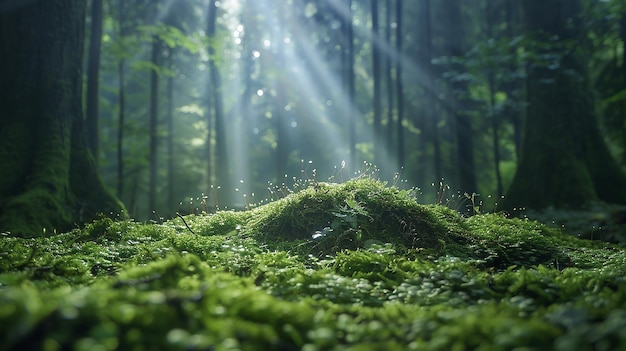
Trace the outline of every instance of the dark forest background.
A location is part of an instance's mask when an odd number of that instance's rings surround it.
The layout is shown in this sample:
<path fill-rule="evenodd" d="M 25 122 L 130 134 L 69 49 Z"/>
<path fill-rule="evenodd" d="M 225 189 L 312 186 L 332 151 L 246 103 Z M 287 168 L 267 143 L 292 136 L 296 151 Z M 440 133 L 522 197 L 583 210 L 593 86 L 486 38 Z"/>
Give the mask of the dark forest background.
<path fill-rule="evenodd" d="M 623 1 L 571 1 L 576 4 L 551 34 L 541 22 L 552 23 L 550 18 L 529 18 L 533 6 L 543 6 L 538 13 L 554 12 L 549 2 L 510 0 L 429 1 L 377 0 L 296 0 L 274 1 L 244 0 L 92 0 L 87 10 L 85 44 L 85 109 L 88 144 L 96 158 L 105 183 L 116 192 L 133 218 L 155 219 L 180 213 L 229 208 L 243 208 L 282 196 L 308 180 L 339 181 L 367 173 L 403 187 L 419 186 L 423 203 L 437 202 L 444 195 L 483 202 L 486 209 L 493 209 L 512 184 L 524 147 L 524 131 L 532 107 L 563 116 L 564 129 L 541 127 L 532 132 L 557 144 L 565 145 L 578 120 L 565 111 L 555 112 L 552 105 L 575 104 L 579 96 L 592 101 L 593 115 L 586 117 L 596 124 L 613 158 L 623 170 L 626 165 L 626 21 Z M 570 99 L 555 96 L 543 101 L 532 101 L 529 89 L 533 82 L 546 91 L 563 91 Z M 552 75 L 556 72 L 584 83 L 569 87 Z M 529 172 L 542 178 L 550 170 L 540 165 L 530 165 Z M 572 55 L 579 58 L 576 70 L 567 62 Z"/>

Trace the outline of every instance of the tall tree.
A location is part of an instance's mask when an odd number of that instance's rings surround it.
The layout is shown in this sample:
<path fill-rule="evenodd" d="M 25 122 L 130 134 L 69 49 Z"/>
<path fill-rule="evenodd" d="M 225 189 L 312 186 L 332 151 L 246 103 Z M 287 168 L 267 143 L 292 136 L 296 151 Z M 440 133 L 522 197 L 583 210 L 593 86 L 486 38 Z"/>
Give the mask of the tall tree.
<path fill-rule="evenodd" d="M 151 62 L 152 66 L 150 73 L 150 96 L 149 119 L 149 181 L 148 204 L 148 209 L 150 213 L 156 210 L 157 167 L 158 157 L 158 145 L 159 137 L 158 132 L 159 118 L 159 75 L 158 68 L 160 60 L 162 44 L 161 40 L 157 35 L 153 35 L 152 40 Z"/>
<path fill-rule="evenodd" d="M 118 84 L 118 113 L 117 136 L 117 186 L 116 193 L 118 197 L 121 197 L 124 189 L 124 160 L 123 153 L 125 121 L 125 111 L 126 107 L 125 96 L 125 56 L 120 56 L 117 64 Z M 118 42 L 124 44 L 126 35 L 125 6 L 124 7 L 125 0 L 118 0 Z"/>
<path fill-rule="evenodd" d="M 587 59 L 579 44 L 586 41 L 586 33 L 581 25 L 582 0 L 527 0 L 522 2 L 526 27 L 533 39 L 534 56 L 541 59 L 530 63 L 526 82 L 528 101 L 522 151 L 517 170 L 505 200 L 505 208 L 525 207 L 542 208 L 549 206 L 579 206 L 589 201 L 600 200 L 616 203 L 626 203 L 626 177 L 610 154 L 600 133 L 587 71 Z"/>
<path fill-rule="evenodd" d="M 435 77 L 437 73 L 435 68 L 431 62 L 434 57 L 433 42 L 433 25 L 431 19 L 433 13 L 430 0 L 423 0 L 420 4 L 418 21 L 420 28 L 420 34 L 418 37 L 418 54 L 417 61 L 419 66 L 424 72 L 425 81 L 423 85 L 426 99 L 422 104 L 422 109 L 420 114 L 414 118 L 417 118 L 416 125 L 420 131 L 417 144 L 419 156 L 418 160 L 417 185 L 422 187 L 426 184 L 425 176 L 427 145 L 427 141 L 431 141 L 433 146 L 433 171 L 435 179 L 438 183 L 443 178 L 441 145 L 439 133 L 439 114 L 435 113 L 435 106 L 434 101 L 438 101 L 437 86 Z"/>
<path fill-rule="evenodd" d="M 393 89 L 394 91 L 392 70 L 393 68 L 393 55 L 391 51 L 392 45 L 392 13 L 393 9 L 391 0 L 385 0 L 385 37 L 384 35 L 385 44 L 388 49 L 384 56 L 385 89 L 386 111 L 386 121 L 387 123 L 386 128 L 385 145 L 388 151 L 393 150 L 393 143 L 394 125 L 393 121 L 394 99 Z"/>
<path fill-rule="evenodd" d="M 124 208 L 104 186 L 93 158 L 86 146 L 81 96 L 82 84 L 82 59 L 84 35 L 85 2 L 81 0 L 39 0 L 24 2 L 3 2 L 0 6 L 0 76 L 2 80 L 0 87 L 0 104 L 2 108 L 0 122 L 0 179 L 0 231 L 26 236 L 42 235 L 42 231 L 50 234 L 55 230 L 66 230 L 77 224 L 94 218 L 98 213 L 117 214 Z"/>
<path fill-rule="evenodd" d="M 523 114 L 516 101 L 516 96 L 515 92 L 521 91 L 519 80 L 514 79 L 510 79 L 504 84 L 503 88 L 510 98 L 506 108 L 505 114 L 510 117 L 513 127 L 515 150 L 516 155 L 519 159 L 521 152 L 522 144 Z M 505 34 L 508 39 L 512 41 L 517 34 L 517 30 L 519 19 L 514 14 L 519 12 L 519 2 L 525 0 L 505 0 L 505 19 L 506 25 Z M 512 59 L 507 67 L 509 74 L 513 75 L 514 71 L 517 69 L 515 47 L 510 44 L 509 52 Z"/>
<path fill-rule="evenodd" d="M 382 138 L 381 127 L 382 102 L 381 89 L 381 56 L 379 32 L 379 5 L 377 0 L 371 0 L 371 15 L 372 27 L 371 31 L 372 63 L 373 93 L 372 99 L 373 103 L 373 128 L 374 140 L 373 144 L 374 148 L 374 156 L 375 162 L 381 162 L 383 153 L 381 152 L 385 144 L 380 142 Z"/>
<path fill-rule="evenodd" d="M 100 58 L 102 34 L 103 10 L 103 0 L 92 0 L 91 7 L 91 28 L 87 63 L 86 121 L 87 139 L 89 148 L 97 165 L 99 156 L 99 130 L 98 125 L 99 115 L 98 111 L 99 89 L 99 80 Z"/>
<path fill-rule="evenodd" d="M 402 59 L 403 55 L 403 12 L 403 0 L 396 0 L 396 50 L 397 54 L 396 71 L 396 89 L 397 111 L 397 150 L 398 164 L 401 168 L 405 166 L 405 152 L 404 129 L 403 123 L 404 119 L 404 100 L 403 65 Z"/>
<path fill-rule="evenodd" d="M 175 210 L 174 206 L 175 204 L 175 171 L 174 158 L 175 160 L 174 151 L 174 76 L 170 75 L 167 79 L 166 92 L 167 101 L 166 116 L 167 139 L 166 140 L 167 164 L 167 206 L 168 212 L 173 213 Z M 173 67 L 173 60 L 175 49 L 173 48 L 169 48 L 169 52 L 168 59 Z"/>
<path fill-rule="evenodd" d="M 494 168 L 496 179 L 497 196 L 499 197 L 503 195 L 503 189 L 502 178 L 500 170 L 500 163 L 501 159 L 500 152 L 500 138 L 499 131 L 500 125 L 499 121 L 500 115 L 496 113 L 496 76 L 495 67 L 488 67 L 486 74 L 487 76 L 487 84 L 489 91 L 488 103 L 489 103 L 488 115 L 491 121 L 492 139 L 492 145 L 494 164 Z M 485 12 L 487 40 L 492 41 L 494 40 L 494 28 L 496 25 L 496 10 L 493 2 L 487 1 L 486 4 Z"/>
<path fill-rule="evenodd" d="M 281 69 L 287 61 L 284 40 L 287 21 L 287 9 L 286 4 L 281 2 L 275 5 L 276 17 L 269 22 L 272 30 L 272 56 L 275 73 L 273 79 L 276 94 L 274 110 L 272 113 L 272 118 L 276 135 L 276 179 L 279 184 L 283 181 L 288 172 L 288 160 L 291 147 L 289 140 L 287 125 L 287 119 L 285 107 L 289 101 L 287 95 L 289 91 L 286 73 L 282 74 Z"/>
<path fill-rule="evenodd" d="M 355 167 L 356 159 L 356 108 L 355 103 L 356 99 L 355 78 L 355 70 L 354 63 L 355 59 L 354 50 L 354 36 L 353 19 L 352 0 L 346 0 L 345 29 L 345 40 L 344 61 L 346 64 L 345 80 L 346 80 L 348 103 L 348 109 L 347 113 L 348 127 L 349 152 L 348 169 L 352 169 Z"/>
<path fill-rule="evenodd" d="M 217 55 L 215 48 L 216 29 L 217 15 L 219 7 L 218 1 L 214 0 L 209 1 L 207 24 L 207 36 L 212 39 L 208 49 L 209 58 L 210 81 L 212 96 L 212 104 L 214 112 L 214 123 L 215 153 L 216 181 L 218 185 L 223 187 L 230 191 L 229 181 L 228 162 L 225 119 L 223 103 L 222 83 L 221 74 L 216 63 Z"/>
<path fill-rule="evenodd" d="M 472 121 L 467 106 L 467 100 L 468 82 L 461 73 L 463 69 L 459 63 L 455 62 L 465 55 L 467 44 L 466 18 L 463 12 L 463 1 L 457 0 L 448 0 L 447 7 L 448 20 L 446 32 L 446 53 L 452 60 L 448 68 L 454 75 L 450 85 L 451 91 L 448 95 L 450 105 L 453 109 L 452 113 L 456 136 L 456 152 L 458 185 L 461 191 L 470 193 L 477 192 L 477 181 L 475 168 Z"/>
<path fill-rule="evenodd" d="M 622 40 L 622 91 L 626 94 L 626 8 L 623 13 L 619 23 L 620 27 L 620 37 Z M 626 118 L 625 117 L 622 126 L 622 147 L 626 149 Z M 626 96 L 622 100 L 621 107 L 622 115 L 626 117 Z M 622 166 L 626 168 L 626 150 L 622 152 Z"/>

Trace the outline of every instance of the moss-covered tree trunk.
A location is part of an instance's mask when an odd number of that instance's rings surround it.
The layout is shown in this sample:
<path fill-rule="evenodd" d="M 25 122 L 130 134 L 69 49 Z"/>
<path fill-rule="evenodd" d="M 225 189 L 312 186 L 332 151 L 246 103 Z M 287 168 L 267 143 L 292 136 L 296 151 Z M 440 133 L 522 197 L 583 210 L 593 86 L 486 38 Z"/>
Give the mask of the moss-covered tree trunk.
<path fill-rule="evenodd" d="M 0 231 L 25 236 L 31 236 L 67 229 L 100 214 L 120 213 L 123 207 L 104 187 L 93 159 L 86 147 L 81 105 L 82 63 L 85 5 L 84 0 L 39 0 L 35 1 L 2 3 L 0 14 L 0 148 Z"/>
<path fill-rule="evenodd" d="M 564 207 L 575 207 L 594 200 L 601 200 L 614 203 L 626 203 L 626 178 L 608 150 L 599 131 L 595 107 L 589 82 L 585 56 L 581 51 L 586 38 L 579 21 L 582 6 L 580 0 L 524 0 L 522 4 L 527 29 L 534 37 L 534 56 L 536 60 L 530 63 L 526 82 L 528 103 L 522 151 L 517 170 L 505 200 L 505 208 L 510 209 L 517 207 L 544 208 L 549 206 Z"/>

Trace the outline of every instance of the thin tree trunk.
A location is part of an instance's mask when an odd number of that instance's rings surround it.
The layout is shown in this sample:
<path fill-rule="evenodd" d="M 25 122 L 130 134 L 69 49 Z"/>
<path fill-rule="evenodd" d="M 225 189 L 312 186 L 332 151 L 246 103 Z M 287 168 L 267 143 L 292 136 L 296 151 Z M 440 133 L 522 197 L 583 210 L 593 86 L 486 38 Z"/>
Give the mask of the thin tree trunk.
<path fill-rule="evenodd" d="M 419 22 L 421 26 L 421 34 L 419 37 L 421 51 L 418 57 L 420 63 L 420 67 L 424 67 L 426 82 L 424 83 L 425 97 L 432 96 L 433 98 L 423 103 L 423 108 L 420 115 L 416 115 L 417 120 L 416 124 L 420 132 L 417 143 L 419 151 L 417 177 L 418 186 L 424 187 L 426 183 L 426 169 L 427 141 L 431 141 L 433 145 L 433 174 L 435 178 L 435 182 L 440 182 L 443 176 L 442 169 L 442 160 L 439 130 L 439 113 L 435 113 L 435 99 L 438 99 L 436 79 L 435 80 L 436 72 L 431 62 L 433 55 L 431 9 L 431 0 L 424 0 L 420 9 L 419 18 Z"/>
<path fill-rule="evenodd" d="M 167 80 L 167 84 L 166 88 L 167 94 L 167 111 L 166 115 L 167 135 L 167 181 L 166 183 L 168 187 L 167 198 L 167 207 L 170 211 L 170 214 L 174 212 L 176 207 L 175 200 L 175 187 L 176 181 L 175 177 L 174 154 L 174 121 L 173 123 L 174 115 L 174 77 L 170 76 Z M 174 49 L 170 49 L 169 59 L 173 61 Z"/>
<path fill-rule="evenodd" d="M 222 90 L 222 81 L 220 72 L 215 62 L 216 50 L 211 44 L 208 51 L 209 53 L 209 60 L 210 80 L 214 113 L 214 125 L 215 151 L 214 164 L 216 171 L 216 181 L 217 185 L 227 190 L 227 194 L 230 194 L 231 188 L 230 184 L 226 137 L 225 117 L 224 114 Z M 207 25 L 207 34 L 209 38 L 214 38 L 216 34 L 216 25 L 218 8 L 217 0 L 210 0 L 209 3 Z"/>
<path fill-rule="evenodd" d="M 500 169 L 500 151 L 499 128 L 499 121 L 500 115 L 496 115 L 495 110 L 495 96 L 496 92 L 494 72 L 495 66 L 487 70 L 487 79 L 489 91 L 489 118 L 491 119 L 492 139 L 492 146 L 494 162 L 494 168 L 497 186 L 497 197 L 499 198 L 503 193 L 503 187 Z M 493 28 L 495 24 L 495 10 L 492 2 L 487 1 L 486 6 L 486 15 L 487 37 L 488 40 L 494 39 L 493 36 Z"/>
<path fill-rule="evenodd" d="M 149 215 L 156 211 L 156 197 L 158 149 L 158 112 L 159 74 L 154 67 L 150 73 L 150 98 L 149 121 L 149 183 L 148 206 Z M 161 40 L 155 35 L 153 38 L 151 58 L 151 63 L 157 68 L 159 64 L 159 58 L 161 50 Z"/>
<path fill-rule="evenodd" d="M 623 13 L 620 22 L 620 35 L 622 39 L 622 90 L 626 92 L 626 13 Z M 622 125 L 622 147 L 626 148 L 626 118 L 624 118 L 624 122 Z M 626 100 L 622 100 L 622 115 L 626 117 Z M 626 167 L 626 149 L 622 153 L 622 167 Z"/>
<path fill-rule="evenodd" d="M 274 79 L 276 92 L 276 100 L 275 109 L 273 113 L 274 126 L 276 133 L 276 178 L 278 185 L 282 184 L 288 171 L 288 161 L 290 146 L 288 136 L 286 112 L 284 108 L 288 102 L 287 94 L 289 90 L 287 84 L 287 75 L 278 73 Z M 272 24 L 273 29 L 272 34 L 272 41 L 274 48 L 274 69 L 280 70 L 282 65 L 286 63 L 284 43 L 282 39 L 284 36 L 283 29 L 277 23 L 286 23 L 285 16 L 286 9 L 285 5 L 282 1 L 275 8 L 277 15 Z"/>
<path fill-rule="evenodd" d="M 348 65 L 347 77 L 348 85 L 348 100 L 349 109 L 348 114 L 349 144 L 349 150 L 350 156 L 348 169 L 351 170 L 356 167 L 356 116 L 357 113 L 355 103 L 356 99 L 355 84 L 354 62 L 355 58 L 354 51 L 354 32 L 352 20 L 353 15 L 352 4 L 352 0 L 347 0 L 348 15 L 346 33 Z"/>
<path fill-rule="evenodd" d="M 457 143 L 456 147 L 458 184 L 461 192 L 466 192 L 470 194 L 477 192 L 477 183 L 474 160 L 473 131 L 471 117 L 468 113 L 464 95 L 459 95 L 465 93 L 468 89 L 468 85 L 466 81 L 456 80 L 451 83 L 450 100 L 454 110 L 453 114 Z M 452 0 L 448 2 L 448 21 L 447 42 L 448 48 L 445 53 L 450 57 L 455 58 L 461 57 L 465 54 L 466 40 L 464 35 L 465 31 L 465 20 L 462 11 L 462 0 Z M 450 65 L 451 71 L 461 72 L 463 68 L 459 65 L 454 63 Z"/>
<path fill-rule="evenodd" d="M 386 136 L 386 150 L 393 150 L 393 134 L 394 130 L 393 115 L 394 106 L 393 93 L 392 60 L 392 56 L 390 52 L 386 52 L 385 55 L 384 63 L 386 91 L 387 117 Z M 391 37 L 392 26 L 391 22 L 392 18 L 391 14 L 392 12 L 391 0 L 385 0 L 385 41 L 388 47 L 392 48 Z M 392 170 L 388 170 L 390 173 Z"/>
<path fill-rule="evenodd" d="M 99 89 L 99 72 L 102 31 L 103 13 L 103 0 L 92 0 L 91 17 L 91 28 L 88 57 L 87 62 L 87 80 L 86 103 L 86 121 L 87 143 L 97 165 L 99 156 L 99 129 L 98 124 L 99 116 L 98 111 Z"/>
<path fill-rule="evenodd" d="M 378 42 L 379 38 L 379 21 L 378 0 L 371 0 L 371 13 L 372 27 L 371 31 L 372 37 L 371 43 L 372 47 L 372 65 L 373 87 L 373 132 L 374 138 L 373 142 L 374 150 L 374 163 L 382 162 L 382 149 L 384 144 L 380 142 L 382 136 L 381 129 L 381 115 L 382 111 L 381 96 L 381 69 L 380 50 Z"/>
<path fill-rule="evenodd" d="M 404 132 L 404 128 L 403 124 L 404 118 L 404 96 L 402 55 L 403 51 L 403 24 L 402 19 L 403 15 L 402 6 L 402 0 L 396 0 L 396 49 L 397 53 L 396 72 L 397 116 L 397 145 L 398 163 L 401 168 L 405 166 L 405 155 Z"/>
<path fill-rule="evenodd" d="M 515 109 L 511 103 L 506 107 L 506 115 L 510 116 L 513 127 L 515 151 L 516 156 L 519 160 L 521 154 L 522 142 L 523 117 L 520 109 L 516 108 Z M 514 14 L 520 9 L 515 4 L 517 0 L 506 0 L 505 16 L 506 28 L 506 35 L 509 40 L 512 40 L 516 34 L 514 28 L 516 21 Z M 504 89 L 507 94 L 514 100 L 514 91 L 520 88 L 518 84 L 512 80 L 504 85 Z M 509 65 L 509 73 L 512 74 L 517 68 L 516 62 L 511 62 Z M 515 48 L 510 46 L 509 53 L 513 59 L 516 57 Z"/>
<path fill-rule="evenodd" d="M 118 64 L 118 99 L 119 103 L 118 118 L 117 150 L 117 196 L 121 197 L 124 190 L 124 178 L 125 180 L 124 167 L 123 147 L 125 124 L 125 62 L 125 57 L 120 57 Z M 125 28 L 125 10 L 124 6 L 125 0 L 119 0 L 119 40 L 121 41 L 125 40 L 126 31 Z"/>

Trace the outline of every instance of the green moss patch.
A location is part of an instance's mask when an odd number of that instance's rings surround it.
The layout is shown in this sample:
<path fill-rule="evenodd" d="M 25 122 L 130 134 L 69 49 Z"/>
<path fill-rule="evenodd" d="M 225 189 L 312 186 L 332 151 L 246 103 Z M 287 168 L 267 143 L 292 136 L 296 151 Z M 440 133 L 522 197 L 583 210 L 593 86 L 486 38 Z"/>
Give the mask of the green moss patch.
<path fill-rule="evenodd" d="M 340 184 L 319 184 L 252 210 L 175 218 L 160 225 L 102 219 L 65 234 L 27 239 L 4 236 L 0 241 L 0 349 L 83 350 L 444 350 L 456 349 L 499 350 L 523 349 L 530 350 L 609 350 L 626 348 L 626 309 L 626 252 L 622 247 L 578 239 L 532 221 L 505 218 L 494 213 L 465 218 L 445 207 L 418 205 L 410 191 L 400 190 L 370 179 L 359 179 Z"/>

